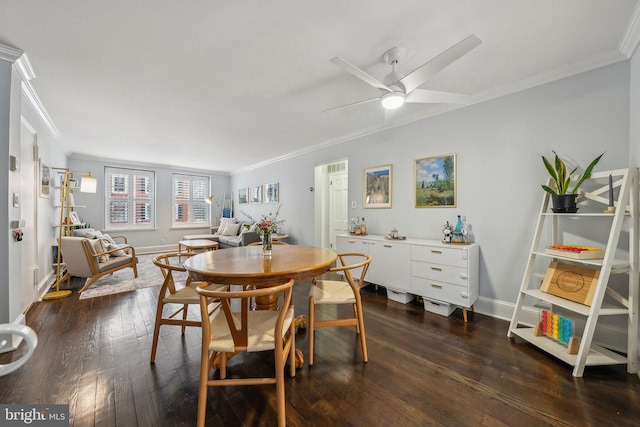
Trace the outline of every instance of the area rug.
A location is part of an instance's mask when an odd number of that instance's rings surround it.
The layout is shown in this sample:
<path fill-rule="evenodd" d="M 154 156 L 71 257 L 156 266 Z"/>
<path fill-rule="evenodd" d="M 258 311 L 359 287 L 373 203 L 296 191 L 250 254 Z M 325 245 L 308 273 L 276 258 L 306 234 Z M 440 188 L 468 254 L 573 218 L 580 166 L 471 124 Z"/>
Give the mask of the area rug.
<path fill-rule="evenodd" d="M 150 254 L 148 255 L 138 255 L 138 262 L 137 266 L 138 274 L 138 278 L 134 278 L 133 271 L 131 268 L 127 268 L 101 278 L 92 285 L 86 290 L 80 294 L 80 299 L 85 299 L 126 292 L 149 287 L 161 286 L 163 282 L 163 277 L 159 267 L 153 264 L 153 260 L 160 254 Z M 185 280 L 187 273 L 174 272 L 174 280 Z"/>

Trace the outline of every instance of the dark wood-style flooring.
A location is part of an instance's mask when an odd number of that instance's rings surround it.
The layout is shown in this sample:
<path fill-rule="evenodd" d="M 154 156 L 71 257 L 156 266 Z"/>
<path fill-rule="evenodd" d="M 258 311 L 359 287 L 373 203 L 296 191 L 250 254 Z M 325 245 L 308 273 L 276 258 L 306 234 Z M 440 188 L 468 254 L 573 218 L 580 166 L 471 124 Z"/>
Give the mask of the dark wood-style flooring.
<path fill-rule="evenodd" d="M 449 318 L 423 311 L 423 307 L 415 302 L 405 305 L 386 300 L 383 288 L 377 292 L 370 286 L 363 291 L 370 363 L 363 364 L 358 340 L 352 328 L 333 328 L 317 331 L 315 366 L 299 369 L 295 378 L 286 377 L 287 418 L 289 426 L 543 426 L 636 426 L 640 424 L 640 379 L 626 372 L 626 366 L 588 367 L 583 378 L 574 378 L 568 366 L 522 342 L 512 343 L 506 336 L 508 322 L 477 314 L 465 325 L 459 309 Z M 40 342 L 32 359 L 18 371 L 0 378 L 0 403 L 70 404 L 71 426 L 192 426 L 196 421 L 200 339 L 200 329 L 189 329 L 183 337 L 178 327 L 163 327 L 155 365 L 149 359 L 158 287 L 142 290 L 80 301 L 77 292 L 67 299 L 36 303 L 27 314 L 27 323 L 37 332 Z M 246 386 L 209 389 L 207 426 L 276 426 L 275 386 Z M 273 355 L 254 354 L 231 359 L 229 375 L 271 373 Z M 306 314 L 309 282 L 298 282 L 295 291 L 296 314 Z M 297 346 L 306 352 L 306 329 L 297 333 Z M 0 355 L 0 363 L 5 363 L 16 355 Z"/>

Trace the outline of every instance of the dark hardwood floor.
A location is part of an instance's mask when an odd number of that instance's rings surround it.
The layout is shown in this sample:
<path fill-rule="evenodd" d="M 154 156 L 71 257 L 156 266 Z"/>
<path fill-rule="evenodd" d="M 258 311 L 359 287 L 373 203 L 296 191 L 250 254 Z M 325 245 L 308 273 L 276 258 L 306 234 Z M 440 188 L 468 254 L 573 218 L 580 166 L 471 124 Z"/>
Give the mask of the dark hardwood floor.
<path fill-rule="evenodd" d="M 377 293 L 370 287 L 363 291 L 370 363 L 363 365 L 358 340 L 352 328 L 333 328 L 317 331 L 315 365 L 299 369 L 295 378 L 286 377 L 287 418 L 289 426 L 542 426 L 631 426 L 640 423 L 640 381 L 637 375 L 627 374 L 625 366 L 587 367 L 583 378 L 572 378 L 570 367 L 524 343 L 506 338 L 508 322 L 477 314 L 465 325 L 459 309 L 449 318 L 426 312 L 416 302 L 404 305 L 387 300 L 382 289 Z M 156 364 L 149 364 L 157 288 L 142 290 L 80 301 L 76 292 L 67 299 L 36 303 L 27 314 L 27 323 L 37 332 L 40 342 L 32 359 L 18 371 L 0 378 L 0 403 L 70 404 L 71 426 L 195 426 L 196 416 L 200 342 L 200 329 L 189 329 L 183 337 L 177 327 L 162 328 Z M 246 386 L 209 389 L 207 426 L 276 426 L 275 386 Z M 253 354 L 234 358 L 230 363 L 229 374 L 270 374 L 273 355 Z M 297 314 L 306 314 L 309 282 L 298 282 L 294 293 Z M 297 333 L 297 346 L 306 352 L 306 329 Z M 0 355 L 0 364 L 15 358 L 16 354 Z"/>

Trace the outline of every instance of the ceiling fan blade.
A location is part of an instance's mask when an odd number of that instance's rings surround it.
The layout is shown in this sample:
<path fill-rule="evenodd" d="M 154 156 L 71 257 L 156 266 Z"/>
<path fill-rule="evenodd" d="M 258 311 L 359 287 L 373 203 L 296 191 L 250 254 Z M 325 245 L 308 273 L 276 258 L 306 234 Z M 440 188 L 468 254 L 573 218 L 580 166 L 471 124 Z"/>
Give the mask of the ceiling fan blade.
<path fill-rule="evenodd" d="M 437 73 L 482 43 L 482 42 L 476 35 L 471 35 L 438 55 L 404 77 L 398 81 L 404 88 L 407 94 L 420 86 Z"/>
<path fill-rule="evenodd" d="M 376 88 L 387 91 L 392 91 L 391 89 L 375 78 L 364 71 L 360 69 L 348 62 L 338 57 L 334 57 L 329 61 L 351 74 L 368 84 Z"/>
<path fill-rule="evenodd" d="M 420 89 L 416 89 L 406 96 L 405 102 L 410 103 L 432 103 L 455 104 L 461 104 L 463 105 L 473 103 L 474 97 L 453 93 Z"/>
<path fill-rule="evenodd" d="M 378 97 L 374 98 L 373 98 L 353 103 L 344 105 L 321 111 L 321 115 L 322 114 L 351 107 L 367 103 L 374 101 L 378 101 L 381 99 Z"/>

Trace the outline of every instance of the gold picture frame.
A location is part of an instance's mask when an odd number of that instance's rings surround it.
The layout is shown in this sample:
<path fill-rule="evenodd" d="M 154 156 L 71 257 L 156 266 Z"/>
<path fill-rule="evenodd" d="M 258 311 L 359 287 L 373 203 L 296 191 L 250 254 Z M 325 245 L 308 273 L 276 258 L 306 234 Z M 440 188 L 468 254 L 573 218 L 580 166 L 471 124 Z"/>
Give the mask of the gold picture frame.
<path fill-rule="evenodd" d="M 375 166 L 364 169 L 364 195 L 363 208 L 392 208 L 392 164 L 387 165 Z"/>
<path fill-rule="evenodd" d="M 418 159 L 414 161 L 414 185 L 415 195 L 414 199 L 416 208 L 449 208 L 456 207 L 457 199 L 457 167 L 456 154 L 447 154 L 445 155 L 437 156 Z"/>

